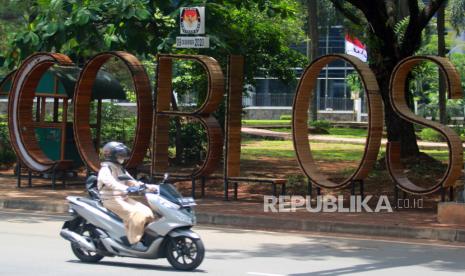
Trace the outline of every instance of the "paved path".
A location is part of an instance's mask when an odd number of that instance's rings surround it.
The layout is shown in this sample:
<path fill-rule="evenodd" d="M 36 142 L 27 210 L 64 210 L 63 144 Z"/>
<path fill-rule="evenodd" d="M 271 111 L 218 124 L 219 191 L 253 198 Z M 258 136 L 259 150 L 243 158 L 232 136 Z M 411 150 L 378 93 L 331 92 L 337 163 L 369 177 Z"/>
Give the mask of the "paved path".
<path fill-rule="evenodd" d="M 378 213 L 360 212 L 345 213 L 307 212 L 304 208 L 292 213 L 285 212 L 275 213 L 264 211 L 263 199 L 255 200 L 224 201 L 222 197 L 222 190 L 215 189 L 214 185 L 223 185 L 220 183 L 207 183 L 206 198 L 198 198 L 196 209 L 199 223 L 210 225 L 225 225 L 249 229 L 294 230 L 317 232 L 382 236 L 465 242 L 465 225 L 441 224 L 437 221 L 436 210 L 432 208 L 435 202 L 426 201 L 424 208 L 406 208 L 405 203 L 399 211 Z M 84 179 L 76 179 L 71 182 L 68 187 L 63 188 L 61 184 L 54 190 L 44 184 L 50 184 L 50 180 L 34 178 L 34 188 L 15 188 L 16 182 L 15 177 L 0 176 L 0 210 L 17 209 L 62 213 L 66 213 L 68 209 L 68 204 L 64 198 L 69 195 L 86 196 L 83 185 Z M 190 183 L 178 183 L 178 187 L 185 196 L 190 195 Z M 248 194 L 240 193 L 240 198 L 247 198 Z M 23 185 L 27 185 L 27 181 L 23 181 Z M 344 192 L 348 196 L 349 190 Z M 196 196 L 200 196 L 199 190 Z M 263 194 L 268 194 L 265 190 Z"/>
<path fill-rule="evenodd" d="M 105 258 L 98 264 L 85 264 L 78 261 L 73 255 L 67 242 L 59 237 L 58 232 L 65 217 L 33 214 L 16 214 L 0 211 L 0 275 L 36 275 L 64 275 L 68 276 L 79 275 L 135 275 L 139 276 L 148 275 L 249 275 L 268 276 L 291 275 L 299 276 L 313 275 L 462 275 L 465 271 L 465 247 L 445 244 L 433 245 L 408 241 L 399 242 L 309 235 L 294 233 L 284 233 L 217 228 L 196 227 L 196 231 L 200 234 L 205 244 L 207 252 L 203 263 L 198 270 L 192 273 L 174 271 L 165 260 L 146 260 L 126 258 Z"/>
<path fill-rule="evenodd" d="M 366 139 L 362 138 L 348 138 L 335 136 L 325 135 L 309 135 L 309 140 L 313 142 L 332 143 L 358 144 L 364 145 L 366 143 Z M 292 133 L 279 132 L 265 129 L 242 127 L 240 132 L 247 134 L 257 136 L 266 137 L 270 137 L 278 139 L 287 140 L 292 140 Z M 419 147 L 423 149 L 432 149 L 443 150 L 448 148 L 447 143 L 418 141 Z M 387 143 L 387 139 L 382 139 L 382 145 L 385 145 Z"/>

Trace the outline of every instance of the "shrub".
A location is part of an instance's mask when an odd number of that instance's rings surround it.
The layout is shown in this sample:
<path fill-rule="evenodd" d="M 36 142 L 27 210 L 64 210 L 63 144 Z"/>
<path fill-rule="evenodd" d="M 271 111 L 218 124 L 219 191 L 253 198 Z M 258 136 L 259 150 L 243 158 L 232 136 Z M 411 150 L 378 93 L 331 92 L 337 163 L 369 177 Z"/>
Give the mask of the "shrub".
<path fill-rule="evenodd" d="M 110 102 L 104 102 L 102 109 L 101 141 L 102 145 L 110 141 L 116 141 L 121 142 L 129 146 L 132 145 L 135 136 L 136 122 L 137 121 L 136 114 L 131 112 L 125 108 Z"/>
<path fill-rule="evenodd" d="M 305 177 L 303 175 L 299 175 L 295 174 L 297 175 L 289 175 L 287 178 L 286 188 L 287 194 L 292 195 L 305 195 L 306 193 L 307 185 Z"/>
<path fill-rule="evenodd" d="M 284 115 L 282 115 L 280 116 L 280 120 L 292 120 L 292 115 L 288 114 Z"/>
<path fill-rule="evenodd" d="M 184 121 L 184 123 L 181 123 L 180 130 L 180 136 L 178 141 L 176 141 L 176 124 L 173 118 L 170 122 L 170 131 L 169 129 L 170 137 L 169 144 L 171 148 L 176 148 L 176 150 L 181 152 L 176 152 L 177 158 L 175 158 L 175 162 L 179 164 L 189 164 L 196 163 L 204 159 L 206 154 L 207 146 L 207 136 L 205 131 L 203 127 L 199 122 L 191 121 Z"/>
<path fill-rule="evenodd" d="M 420 139 L 422 140 L 436 142 L 440 142 L 445 141 L 444 137 L 438 132 L 430 128 L 423 128 L 419 134 Z"/>
<path fill-rule="evenodd" d="M 0 165 L 6 167 L 4 166 L 9 167 L 16 161 L 16 157 L 14 151 L 13 151 L 10 143 L 8 125 L 7 127 L 6 117 L 7 116 L 3 115 L 1 116 L 0 117 Z"/>
<path fill-rule="evenodd" d="M 325 120 L 319 120 L 315 121 L 311 121 L 310 120 L 309 125 L 316 128 L 327 129 L 331 128 L 331 123 L 329 121 Z"/>

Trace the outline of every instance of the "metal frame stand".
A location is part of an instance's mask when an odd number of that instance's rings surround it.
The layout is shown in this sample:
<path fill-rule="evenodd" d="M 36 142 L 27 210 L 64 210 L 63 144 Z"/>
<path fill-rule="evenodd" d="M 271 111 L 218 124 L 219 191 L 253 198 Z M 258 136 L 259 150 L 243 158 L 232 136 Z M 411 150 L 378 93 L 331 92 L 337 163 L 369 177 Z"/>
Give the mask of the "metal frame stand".
<path fill-rule="evenodd" d="M 311 198 L 312 194 L 312 189 L 313 191 L 312 187 L 313 189 L 312 185 L 312 181 L 308 178 L 307 179 L 307 196 L 310 196 Z"/>
<path fill-rule="evenodd" d="M 445 188 L 444 188 L 442 185 L 440 189 L 441 195 L 441 202 L 445 202 L 446 192 Z"/>
<path fill-rule="evenodd" d="M 32 172 L 29 168 L 28 170 L 28 187 L 31 188 L 32 186 Z"/>
<path fill-rule="evenodd" d="M 205 197 L 205 189 L 206 179 L 203 175 L 201 178 L 201 196 L 202 198 Z"/>
<path fill-rule="evenodd" d="M 196 183 L 196 179 L 194 178 L 192 178 L 192 189 L 191 194 L 192 198 L 194 198 L 195 200 L 196 196 L 195 198 L 196 186 L 195 188 Z"/>
<path fill-rule="evenodd" d="M 52 173 L 52 189 L 55 190 L 56 188 L 56 172 L 55 168 L 53 168 Z"/>
<path fill-rule="evenodd" d="M 364 181 L 362 180 L 352 180 L 351 183 L 351 195 L 355 195 L 356 185 L 358 182 L 359 186 L 359 193 L 361 197 L 362 201 L 364 198 Z"/>
<path fill-rule="evenodd" d="M 17 172 L 17 188 L 21 188 L 21 164 L 19 160 L 18 159 L 16 168 Z"/>
<path fill-rule="evenodd" d="M 229 181 L 227 177 L 225 177 L 224 180 L 224 199 L 222 200 L 227 201 L 229 201 L 228 195 L 229 189 Z"/>

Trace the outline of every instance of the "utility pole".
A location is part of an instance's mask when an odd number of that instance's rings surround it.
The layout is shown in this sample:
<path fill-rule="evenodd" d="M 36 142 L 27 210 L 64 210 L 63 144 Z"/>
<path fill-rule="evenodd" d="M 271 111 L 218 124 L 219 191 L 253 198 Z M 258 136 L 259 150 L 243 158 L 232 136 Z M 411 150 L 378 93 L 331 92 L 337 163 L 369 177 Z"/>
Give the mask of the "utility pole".
<path fill-rule="evenodd" d="M 318 4 L 317 0 L 307 0 L 307 45 L 306 54 L 309 62 L 313 61 L 318 55 L 319 34 L 318 25 Z M 317 88 L 312 92 L 313 96 L 311 100 L 310 115 L 310 120 L 313 121 L 317 120 L 317 115 L 318 107 L 317 98 L 318 100 L 317 93 L 319 92 Z"/>
<path fill-rule="evenodd" d="M 445 41 L 445 7 L 447 2 L 444 3 L 439 9 L 437 13 L 437 22 L 438 44 L 438 56 L 445 57 L 446 52 Z M 443 75 L 438 68 L 439 80 L 438 94 L 439 106 L 439 117 L 440 123 L 446 125 L 447 123 L 446 101 L 445 80 Z"/>

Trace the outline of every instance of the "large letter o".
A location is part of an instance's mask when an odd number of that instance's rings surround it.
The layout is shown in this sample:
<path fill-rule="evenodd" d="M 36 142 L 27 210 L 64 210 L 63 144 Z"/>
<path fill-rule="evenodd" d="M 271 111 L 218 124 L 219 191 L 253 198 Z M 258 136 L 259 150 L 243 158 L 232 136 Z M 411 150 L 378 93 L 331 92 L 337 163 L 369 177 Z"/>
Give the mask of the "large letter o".
<path fill-rule="evenodd" d="M 124 62 L 128 68 L 132 76 L 137 97 L 137 125 L 134 143 L 132 147 L 132 152 L 127 164 L 127 168 L 134 168 L 141 164 L 149 145 L 152 125 L 152 99 L 149 79 L 142 64 L 135 56 L 126 52 L 105 52 L 95 56 L 86 63 L 80 75 L 75 89 L 74 98 L 74 134 L 77 146 L 81 157 L 89 169 L 95 172 L 99 170 L 100 166 L 100 159 L 92 141 L 90 126 L 90 105 L 92 94 L 92 88 L 98 72 L 102 65 L 112 57 L 118 58 Z"/>
<path fill-rule="evenodd" d="M 325 188 L 342 188 L 349 184 L 354 180 L 362 180 L 367 176 L 376 161 L 381 142 L 383 126 L 383 109 L 378 84 L 374 75 L 367 64 L 354 57 L 343 54 L 333 54 L 320 57 L 312 62 L 306 69 L 299 83 L 293 105 L 292 127 L 294 147 L 299 165 L 305 174 L 315 185 Z M 317 78 L 322 68 L 331 62 L 336 60 L 342 60 L 348 62 L 354 67 L 361 77 L 364 88 L 367 94 L 369 115 L 369 124 L 368 135 L 363 157 L 358 167 L 352 175 L 340 183 L 336 183 L 328 179 L 328 177 L 320 173 L 312 155 L 308 139 L 308 117 L 309 101 L 316 86 Z"/>
<path fill-rule="evenodd" d="M 48 158 L 39 146 L 35 133 L 35 129 L 32 114 L 35 91 L 43 74 L 53 65 L 68 66 L 74 66 L 71 60 L 66 55 L 55 53 L 36 53 L 24 60 L 14 76 L 8 100 L 9 128 L 10 140 L 14 150 L 18 157 L 29 169 L 39 172 L 45 172 L 61 166 L 69 166 L 71 163 L 65 160 L 59 160 L 55 161 Z"/>

